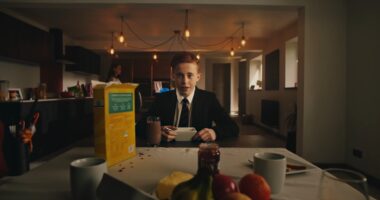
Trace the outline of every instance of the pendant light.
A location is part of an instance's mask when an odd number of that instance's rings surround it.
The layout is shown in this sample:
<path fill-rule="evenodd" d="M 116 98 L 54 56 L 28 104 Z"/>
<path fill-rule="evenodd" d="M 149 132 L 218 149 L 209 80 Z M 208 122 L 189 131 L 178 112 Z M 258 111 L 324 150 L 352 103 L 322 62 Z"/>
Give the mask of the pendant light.
<path fill-rule="evenodd" d="M 188 27 L 189 24 L 188 19 L 188 9 L 186 9 L 185 12 L 186 12 L 185 17 L 185 26 L 184 35 L 186 39 L 189 39 L 190 35 L 189 25 Z"/>
<path fill-rule="evenodd" d="M 112 55 L 114 55 L 115 51 L 113 44 L 114 31 L 113 33 L 112 31 L 111 36 L 111 46 L 109 50 L 109 53 Z"/>
<path fill-rule="evenodd" d="M 244 47 L 246 43 L 246 41 L 244 31 L 244 21 L 242 24 L 242 32 L 241 45 Z"/>
<path fill-rule="evenodd" d="M 123 34 L 123 28 L 124 18 L 125 17 L 121 16 L 121 30 L 120 34 L 118 38 L 118 40 L 120 43 L 124 43 L 125 39 L 125 38 Z"/>
<path fill-rule="evenodd" d="M 235 54 L 233 46 L 233 37 L 231 37 L 231 43 L 230 56 L 234 56 Z"/>

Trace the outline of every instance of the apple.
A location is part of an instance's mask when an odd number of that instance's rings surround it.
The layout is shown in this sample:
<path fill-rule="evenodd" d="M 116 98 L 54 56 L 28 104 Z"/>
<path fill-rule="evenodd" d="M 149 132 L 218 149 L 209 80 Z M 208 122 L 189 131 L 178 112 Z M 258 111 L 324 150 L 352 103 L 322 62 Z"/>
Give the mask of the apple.
<path fill-rule="evenodd" d="M 236 192 L 232 192 L 234 193 L 229 193 L 221 199 L 224 200 L 251 200 L 251 198 L 246 195 L 242 193 Z"/>
<path fill-rule="evenodd" d="M 239 185 L 240 192 L 245 194 L 251 198 L 253 200 L 270 200 L 270 197 L 271 191 L 269 186 L 265 179 L 262 176 L 252 173 L 246 175 L 240 180 Z"/>
<path fill-rule="evenodd" d="M 231 177 L 221 174 L 217 174 L 213 176 L 212 189 L 214 199 L 218 200 L 225 196 L 226 194 L 234 192 L 238 192 L 238 187 Z"/>

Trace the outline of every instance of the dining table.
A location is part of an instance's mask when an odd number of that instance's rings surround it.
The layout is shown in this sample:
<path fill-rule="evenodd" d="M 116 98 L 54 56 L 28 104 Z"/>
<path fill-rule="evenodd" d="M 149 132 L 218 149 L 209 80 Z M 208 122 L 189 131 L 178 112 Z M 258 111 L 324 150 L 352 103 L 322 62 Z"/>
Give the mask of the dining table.
<path fill-rule="evenodd" d="M 147 194 L 152 198 L 155 198 L 155 190 L 159 181 L 164 177 L 175 171 L 185 172 L 195 174 L 197 170 L 197 162 L 198 148 L 193 144 L 177 146 L 173 143 L 172 146 L 149 147 L 144 145 L 136 147 L 136 156 L 109 167 L 107 175 L 128 186 L 136 189 L 135 192 Z M 94 146 L 73 146 L 72 148 L 22 175 L 0 179 L 0 199 L 5 199 L 9 200 L 18 199 L 46 199 L 55 200 L 71 199 L 70 186 L 70 163 L 74 160 L 81 158 L 95 156 Z M 319 184 L 322 170 L 308 161 L 284 148 L 265 148 L 239 147 L 220 144 L 220 156 L 219 169 L 221 173 L 229 176 L 237 182 L 246 174 L 253 173 L 252 165 L 249 160 L 252 160 L 255 153 L 264 152 L 270 152 L 284 155 L 287 159 L 297 163 L 306 167 L 307 170 L 300 171 L 299 173 L 290 173 L 286 175 L 285 183 L 281 192 L 277 194 L 272 194 L 270 199 L 277 200 L 318 200 Z M 125 194 L 121 198 L 111 197 L 108 199 L 133 199 L 133 194 Z M 349 185 L 346 190 L 354 190 Z M 352 199 L 349 195 L 347 200 Z"/>

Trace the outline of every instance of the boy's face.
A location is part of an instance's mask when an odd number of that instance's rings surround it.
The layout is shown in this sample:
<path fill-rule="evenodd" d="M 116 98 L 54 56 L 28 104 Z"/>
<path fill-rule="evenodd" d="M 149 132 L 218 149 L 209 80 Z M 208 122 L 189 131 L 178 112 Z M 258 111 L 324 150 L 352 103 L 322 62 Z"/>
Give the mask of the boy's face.
<path fill-rule="evenodd" d="M 189 96 L 191 92 L 195 89 L 196 84 L 199 80 L 200 78 L 200 74 L 198 71 L 198 66 L 195 62 L 193 63 L 182 63 L 177 66 L 174 70 L 172 74 L 172 77 L 175 82 L 176 87 L 180 94 L 181 95 L 185 97 Z"/>

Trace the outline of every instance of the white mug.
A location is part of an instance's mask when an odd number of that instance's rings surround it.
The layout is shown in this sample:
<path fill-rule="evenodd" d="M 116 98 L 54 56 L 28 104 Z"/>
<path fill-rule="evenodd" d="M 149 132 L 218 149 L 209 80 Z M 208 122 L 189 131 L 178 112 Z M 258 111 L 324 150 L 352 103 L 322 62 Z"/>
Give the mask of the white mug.
<path fill-rule="evenodd" d="M 70 165 L 70 177 L 71 193 L 74 200 L 87 200 L 92 199 L 90 200 L 96 199 L 96 190 L 103 176 L 103 174 L 107 172 L 107 167 L 105 159 L 94 157 L 89 157 L 87 158 L 83 158 L 72 161 Z"/>
<path fill-rule="evenodd" d="M 264 177 L 271 189 L 271 193 L 274 194 L 280 193 L 284 184 L 285 180 L 286 168 L 286 157 L 283 155 L 275 153 L 256 153 L 254 156 L 254 171 L 255 173 Z"/>

